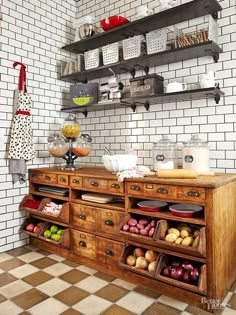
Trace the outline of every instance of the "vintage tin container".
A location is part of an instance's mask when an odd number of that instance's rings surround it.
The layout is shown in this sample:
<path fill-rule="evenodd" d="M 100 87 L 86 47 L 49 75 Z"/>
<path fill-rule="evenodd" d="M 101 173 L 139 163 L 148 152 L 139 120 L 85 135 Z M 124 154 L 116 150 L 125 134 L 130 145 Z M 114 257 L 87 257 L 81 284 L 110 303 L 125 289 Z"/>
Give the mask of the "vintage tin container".
<path fill-rule="evenodd" d="M 151 74 L 149 75 L 143 76 L 131 79 L 130 80 L 130 96 L 132 97 L 147 96 L 152 96 L 160 94 L 164 93 L 163 92 L 163 83 L 164 79 L 163 77 L 156 74 Z"/>

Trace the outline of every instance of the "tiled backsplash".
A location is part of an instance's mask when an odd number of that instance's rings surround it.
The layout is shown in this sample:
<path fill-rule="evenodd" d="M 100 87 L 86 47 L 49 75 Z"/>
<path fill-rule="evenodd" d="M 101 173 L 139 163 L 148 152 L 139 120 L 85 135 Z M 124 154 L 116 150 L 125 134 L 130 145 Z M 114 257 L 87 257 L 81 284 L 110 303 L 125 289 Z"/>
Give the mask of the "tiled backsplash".
<path fill-rule="evenodd" d="M 7 151 L 9 140 L 9 134 L 13 112 L 13 91 L 17 87 L 19 70 L 12 69 L 12 65 L 15 60 L 27 64 L 28 90 L 33 100 L 33 109 L 32 113 L 34 141 L 37 152 L 37 158 L 32 162 L 27 163 L 28 167 L 48 166 L 60 161 L 49 156 L 47 149 L 47 136 L 51 133 L 58 131 L 66 115 L 60 112 L 61 106 L 68 104 L 69 84 L 59 80 L 60 62 L 70 60 L 70 55 L 59 48 L 73 41 L 74 36 L 73 21 L 77 11 L 79 17 L 86 15 L 94 15 L 97 21 L 110 15 L 120 14 L 134 21 L 137 7 L 143 4 L 156 7 L 155 11 L 158 12 L 158 1 L 138 0 L 133 1 L 123 0 L 81 0 L 76 4 L 75 0 L 36 1 L 31 0 L 13 1 L 2 0 L 1 10 L 3 19 L 0 23 L 0 64 L 1 68 L 0 93 L 0 139 L 1 143 L 0 154 L 0 179 L 3 184 L 0 188 L 0 252 L 25 244 L 26 240 L 25 236 L 18 234 L 19 228 L 23 219 L 26 215 L 24 211 L 19 211 L 19 204 L 23 197 L 28 191 L 27 183 L 23 185 L 17 184 L 13 185 L 8 170 Z M 216 80 L 225 93 L 217 106 L 213 99 L 207 100 L 203 99 L 191 101 L 151 105 L 149 112 L 140 106 L 134 114 L 130 108 L 109 109 L 104 111 L 89 112 L 87 119 L 81 114 L 77 115 L 82 127 L 82 132 L 90 134 L 93 138 L 92 151 L 91 155 L 83 159 L 77 159 L 82 163 L 101 164 L 101 158 L 104 152 L 104 144 L 114 152 L 119 152 L 131 147 L 138 152 L 139 164 L 152 165 L 152 144 L 161 138 L 161 134 L 167 134 L 173 140 L 177 141 L 180 149 L 182 142 L 188 140 L 192 133 L 198 133 L 202 139 L 209 141 L 211 150 L 211 166 L 214 171 L 235 173 L 236 117 L 236 13 L 236 0 L 224 0 L 219 2 L 224 9 L 219 15 L 219 43 L 223 50 L 218 63 L 213 63 L 212 57 L 204 57 L 161 66 L 149 70 L 163 76 L 166 84 L 175 80 L 186 82 L 190 86 L 194 86 L 199 81 L 199 75 L 210 70 L 216 71 Z M 207 18 L 201 18 L 182 23 L 180 27 L 184 29 L 192 30 L 194 25 L 205 22 Z M 128 86 L 129 74 L 120 75 L 120 80 Z M 104 77 L 100 82 L 106 82 Z"/>

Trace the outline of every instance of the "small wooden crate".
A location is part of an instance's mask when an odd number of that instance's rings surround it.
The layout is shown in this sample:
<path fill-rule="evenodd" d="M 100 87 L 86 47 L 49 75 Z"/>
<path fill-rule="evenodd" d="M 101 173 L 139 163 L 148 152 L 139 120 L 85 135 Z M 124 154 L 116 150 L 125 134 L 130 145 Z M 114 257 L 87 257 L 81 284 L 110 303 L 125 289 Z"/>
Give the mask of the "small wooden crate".
<path fill-rule="evenodd" d="M 19 232 L 22 232 L 27 234 L 33 237 L 38 237 L 42 230 L 45 224 L 45 222 L 38 219 L 31 217 L 29 217 L 25 219 L 20 228 Z M 25 229 L 28 224 L 32 223 L 36 226 L 39 222 L 42 222 L 42 225 L 41 225 L 39 230 L 38 233 L 35 233 L 28 231 Z"/>
<path fill-rule="evenodd" d="M 40 216 L 41 217 L 48 219 L 54 220 L 60 222 L 69 224 L 69 202 L 64 203 L 59 214 L 56 216 L 55 216 L 42 212 L 43 209 L 46 204 L 52 201 L 50 198 L 44 198 L 47 199 L 47 203 L 46 203 L 39 209 L 38 213 Z"/>
<path fill-rule="evenodd" d="M 56 225 L 51 223 L 45 222 L 45 224 L 41 230 L 39 234 L 39 239 L 43 240 L 47 242 L 55 245 L 58 246 L 66 248 L 70 248 L 70 235 L 69 228 L 64 228 L 66 227 L 62 226 L 57 225 L 58 227 L 64 230 L 59 241 L 58 242 L 54 240 L 47 238 L 44 237 L 44 232 L 48 229 L 50 229 L 50 226 L 54 225 Z"/>
<path fill-rule="evenodd" d="M 38 211 L 44 207 L 47 203 L 51 201 L 51 199 L 49 198 L 44 198 L 42 199 L 40 204 L 38 208 L 36 209 L 34 209 L 23 206 L 26 201 L 29 200 L 40 199 L 40 197 L 35 198 L 32 194 L 27 194 L 29 195 L 26 195 L 23 199 L 20 204 L 20 209 L 22 210 L 26 210 L 26 211 L 34 214 L 38 213 Z"/>

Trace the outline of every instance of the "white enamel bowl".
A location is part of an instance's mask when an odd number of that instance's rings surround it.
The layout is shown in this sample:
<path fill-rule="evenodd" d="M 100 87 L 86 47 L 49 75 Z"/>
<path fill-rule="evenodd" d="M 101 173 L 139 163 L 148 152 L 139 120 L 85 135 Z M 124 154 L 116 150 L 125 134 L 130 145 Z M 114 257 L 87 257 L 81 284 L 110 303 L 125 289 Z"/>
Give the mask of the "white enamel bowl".
<path fill-rule="evenodd" d="M 122 171 L 127 170 L 131 168 L 136 166 L 138 157 L 137 155 L 122 154 L 118 154 L 116 155 L 103 155 L 103 157 L 102 157 L 105 168 L 109 171 L 113 173 L 116 173 Z"/>

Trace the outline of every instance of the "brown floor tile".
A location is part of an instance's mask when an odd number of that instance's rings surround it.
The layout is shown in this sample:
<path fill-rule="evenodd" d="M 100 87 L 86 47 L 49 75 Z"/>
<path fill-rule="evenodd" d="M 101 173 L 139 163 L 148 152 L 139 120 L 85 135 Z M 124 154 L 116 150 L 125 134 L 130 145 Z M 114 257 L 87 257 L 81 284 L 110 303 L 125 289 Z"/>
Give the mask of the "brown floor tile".
<path fill-rule="evenodd" d="M 23 255 L 32 251 L 24 247 L 18 247 L 20 248 L 13 249 L 6 252 L 6 253 L 15 257 Z"/>
<path fill-rule="evenodd" d="M 71 308 L 60 314 L 61 315 L 84 315 L 82 313 L 78 312 L 79 311 L 72 309 L 74 308 Z"/>
<path fill-rule="evenodd" d="M 60 292 L 54 296 L 54 297 L 63 303 L 71 306 L 77 303 L 85 298 L 91 294 L 83 290 L 73 286 L 72 286 Z"/>
<path fill-rule="evenodd" d="M 76 270 L 72 270 L 66 273 L 61 275 L 59 278 L 63 280 L 72 284 L 74 284 L 88 277 L 90 275 L 88 274 L 83 272 L 75 269 Z"/>
<path fill-rule="evenodd" d="M 141 314 L 144 315 L 177 315 L 181 314 L 181 311 L 166 305 L 159 303 L 154 303 L 146 310 Z"/>
<path fill-rule="evenodd" d="M 47 251 L 42 249 L 38 249 L 36 252 L 45 256 L 46 256 L 53 254 Z"/>
<path fill-rule="evenodd" d="M 6 298 L 0 294 L 0 303 L 1 303 L 6 300 Z"/>
<path fill-rule="evenodd" d="M 43 269 L 48 267 L 56 263 L 58 263 L 58 262 L 52 259 L 47 257 L 42 257 L 44 258 L 41 258 L 30 263 L 30 264 L 39 269 Z"/>
<path fill-rule="evenodd" d="M 100 314 L 103 315 L 136 315 L 136 314 L 132 312 L 117 305 L 113 305 L 110 307 L 102 313 Z M 151 314 L 154 315 L 156 314 Z"/>
<path fill-rule="evenodd" d="M 67 259 L 65 260 L 64 260 L 61 262 L 73 268 L 75 268 L 81 265 L 77 263 Z"/>
<path fill-rule="evenodd" d="M 32 286 L 36 287 L 37 286 L 53 278 L 53 276 L 52 276 L 47 273 L 43 271 L 39 271 L 23 278 L 21 279 Z"/>
<path fill-rule="evenodd" d="M 48 298 L 48 296 L 44 293 L 40 291 L 35 288 L 33 288 L 19 295 L 12 298 L 11 300 L 20 307 L 25 310 L 39 303 Z"/>
<path fill-rule="evenodd" d="M 108 285 L 97 291 L 95 294 L 96 295 L 107 300 L 112 301 L 110 302 L 115 302 L 119 299 L 125 295 L 130 291 L 126 289 L 115 285 L 113 284 L 108 284 Z"/>
<path fill-rule="evenodd" d="M 20 315 L 31 315 L 33 314 L 26 311 L 22 311 L 24 312 L 17 314 Z"/>
<path fill-rule="evenodd" d="M 116 278 L 107 274 L 100 272 L 98 272 L 93 275 L 95 276 L 106 281 L 111 282 L 116 279 Z"/>
<path fill-rule="evenodd" d="M 13 258 L 11 259 L 0 263 L 0 269 L 5 270 L 3 271 L 8 271 L 16 268 L 25 264 L 26 263 L 17 258 Z"/>
<path fill-rule="evenodd" d="M 1 275 L 0 273 L 0 287 L 4 286 L 12 282 L 17 280 L 17 278 L 16 278 L 10 274 L 6 273 L 2 273 Z"/>
<path fill-rule="evenodd" d="M 212 315 L 212 313 L 198 308 L 193 306 L 190 306 L 189 304 L 185 310 L 185 311 L 190 313 L 194 315 Z M 217 314 L 219 315 L 218 312 Z"/>
<path fill-rule="evenodd" d="M 236 294 L 233 294 L 229 301 L 228 300 L 227 306 L 228 306 L 233 309 L 236 310 Z"/>
<path fill-rule="evenodd" d="M 158 299 L 156 298 L 160 297 L 161 294 L 158 294 L 158 293 L 151 290 L 147 288 L 140 286 L 138 286 L 134 288 L 133 291 L 135 291 L 146 296 L 150 297 L 154 299 Z"/>

